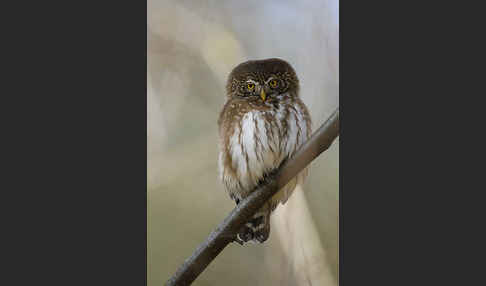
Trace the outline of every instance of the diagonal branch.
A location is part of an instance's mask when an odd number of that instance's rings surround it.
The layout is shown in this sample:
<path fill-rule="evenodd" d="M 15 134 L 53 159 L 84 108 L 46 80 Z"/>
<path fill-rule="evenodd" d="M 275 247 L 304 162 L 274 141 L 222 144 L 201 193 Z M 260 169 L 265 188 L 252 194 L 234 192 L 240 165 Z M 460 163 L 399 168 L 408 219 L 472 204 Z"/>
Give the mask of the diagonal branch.
<path fill-rule="evenodd" d="M 263 185 L 258 186 L 251 194 L 239 203 L 223 221 L 195 251 L 179 268 L 175 274 L 166 282 L 166 285 L 190 285 L 202 272 L 217 255 L 230 243 L 234 241 L 237 231 L 251 218 L 254 213 L 266 203 L 278 190 L 284 186 L 313 160 L 330 146 L 334 140 L 339 134 L 339 109 L 336 109 L 328 119 L 299 150 L 294 156 L 284 163 L 278 171 L 273 176 L 268 178 Z"/>

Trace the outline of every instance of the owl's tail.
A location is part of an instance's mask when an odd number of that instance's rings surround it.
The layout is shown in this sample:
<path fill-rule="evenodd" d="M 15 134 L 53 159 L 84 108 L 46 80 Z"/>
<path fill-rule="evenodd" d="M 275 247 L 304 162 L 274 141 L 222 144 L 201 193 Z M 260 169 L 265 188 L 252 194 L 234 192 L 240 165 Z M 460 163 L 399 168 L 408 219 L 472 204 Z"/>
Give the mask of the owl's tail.
<path fill-rule="evenodd" d="M 237 239 L 241 243 L 250 241 L 262 243 L 268 239 L 270 232 L 270 214 L 272 210 L 271 206 L 269 204 L 265 204 L 264 208 L 263 206 L 257 213 L 256 212 L 250 221 L 244 225 L 237 235 Z"/>

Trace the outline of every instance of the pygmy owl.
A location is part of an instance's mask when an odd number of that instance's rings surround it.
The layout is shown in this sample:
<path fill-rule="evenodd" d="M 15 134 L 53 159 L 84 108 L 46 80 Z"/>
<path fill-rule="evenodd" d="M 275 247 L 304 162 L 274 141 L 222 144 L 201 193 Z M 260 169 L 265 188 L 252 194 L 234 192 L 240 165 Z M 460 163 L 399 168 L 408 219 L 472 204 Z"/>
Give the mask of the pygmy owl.
<path fill-rule="evenodd" d="M 220 177 L 227 192 L 236 203 L 250 194 L 254 188 L 273 172 L 287 159 L 293 156 L 298 149 L 311 135 L 311 118 L 305 105 L 299 97 L 299 81 L 294 70 L 289 63 L 281 59 L 274 58 L 270 59 L 247 61 L 236 66 L 229 75 L 226 87 L 227 98 L 218 120 L 220 142 L 219 165 Z M 302 184 L 307 174 L 307 169 L 305 169 L 281 189 L 267 202 L 237 234 L 237 241 L 241 243 L 249 241 L 257 241 L 262 243 L 268 239 L 270 232 L 270 213 L 281 203 L 285 203 L 298 183 Z"/>

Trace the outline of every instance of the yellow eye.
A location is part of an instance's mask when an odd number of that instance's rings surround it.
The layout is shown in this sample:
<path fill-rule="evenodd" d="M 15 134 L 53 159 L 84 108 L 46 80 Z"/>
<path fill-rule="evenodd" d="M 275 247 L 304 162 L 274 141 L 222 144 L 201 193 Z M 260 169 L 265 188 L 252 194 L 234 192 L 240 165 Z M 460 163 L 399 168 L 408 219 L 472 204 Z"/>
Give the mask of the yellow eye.
<path fill-rule="evenodd" d="M 251 91 L 255 88 L 255 84 L 253 83 L 248 83 L 248 85 L 247 86 L 249 91 Z"/>
<path fill-rule="evenodd" d="M 270 85 L 272 88 L 276 88 L 278 83 L 278 81 L 274 79 L 270 81 Z"/>

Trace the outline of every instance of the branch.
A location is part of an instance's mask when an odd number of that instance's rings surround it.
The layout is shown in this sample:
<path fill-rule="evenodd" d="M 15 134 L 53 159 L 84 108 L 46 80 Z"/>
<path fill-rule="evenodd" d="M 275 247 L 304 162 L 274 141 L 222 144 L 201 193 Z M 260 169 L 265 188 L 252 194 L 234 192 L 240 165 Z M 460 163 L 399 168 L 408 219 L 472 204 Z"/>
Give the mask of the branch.
<path fill-rule="evenodd" d="M 265 181 L 265 183 L 259 186 L 247 197 L 239 203 L 223 221 L 195 251 L 179 268 L 176 272 L 166 283 L 166 285 L 190 285 L 202 272 L 209 264 L 229 243 L 233 242 L 239 229 L 279 190 L 316 158 L 320 154 L 328 148 L 339 134 L 339 109 L 336 109 L 328 119 L 299 150 L 293 157 L 286 161 L 276 173 Z"/>

